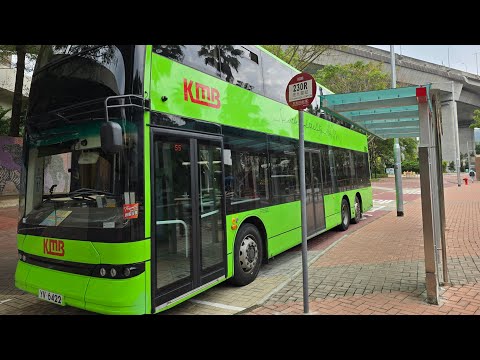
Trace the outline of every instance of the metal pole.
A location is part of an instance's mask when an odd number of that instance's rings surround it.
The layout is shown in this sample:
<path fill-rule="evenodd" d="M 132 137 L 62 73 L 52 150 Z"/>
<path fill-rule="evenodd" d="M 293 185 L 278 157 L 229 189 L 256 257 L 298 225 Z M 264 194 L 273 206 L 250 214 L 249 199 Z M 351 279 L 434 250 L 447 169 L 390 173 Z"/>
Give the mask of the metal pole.
<path fill-rule="evenodd" d="M 461 186 L 460 165 L 460 149 L 459 145 L 458 124 L 457 113 L 455 97 L 454 86 L 454 81 L 451 82 L 452 88 L 452 101 L 451 105 L 452 111 L 452 119 L 454 135 L 455 147 L 455 157 L 457 177 L 457 184 L 459 188 Z"/>
<path fill-rule="evenodd" d="M 304 134 L 304 114 L 303 110 L 299 110 L 299 157 L 300 187 L 301 209 L 301 217 L 302 249 L 302 258 L 303 280 L 303 291 L 304 313 L 309 313 L 309 302 L 308 295 L 309 297 L 308 284 L 308 269 L 307 246 L 307 227 L 306 204 L 306 192 L 305 169 L 305 157 Z"/>
<path fill-rule="evenodd" d="M 466 142 L 467 150 L 467 163 L 468 169 L 470 172 L 470 154 L 468 141 Z"/>
<path fill-rule="evenodd" d="M 401 151 L 398 137 L 396 138 L 394 140 L 394 157 L 395 163 L 394 168 L 395 176 L 396 198 L 397 216 L 404 216 L 403 201 L 403 195 L 401 162 Z M 396 88 L 396 75 L 395 58 L 394 45 L 390 45 L 391 59 L 391 89 Z"/>
<path fill-rule="evenodd" d="M 478 53 L 473 54 L 475 55 L 476 59 L 476 72 L 477 70 L 476 74 L 479 75 L 478 64 Z"/>
<path fill-rule="evenodd" d="M 436 229 L 435 222 L 434 202 L 432 190 L 435 172 L 434 161 L 434 154 L 431 150 L 432 146 L 431 122 L 429 116 L 427 103 L 419 103 L 420 140 L 419 147 L 420 180 L 421 190 L 422 218 L 423 230 L 426 282 L 427 302 L 433 304 L 438 304 L 439 294 L 439 289 L 436 259 L 435 230 Z"/>

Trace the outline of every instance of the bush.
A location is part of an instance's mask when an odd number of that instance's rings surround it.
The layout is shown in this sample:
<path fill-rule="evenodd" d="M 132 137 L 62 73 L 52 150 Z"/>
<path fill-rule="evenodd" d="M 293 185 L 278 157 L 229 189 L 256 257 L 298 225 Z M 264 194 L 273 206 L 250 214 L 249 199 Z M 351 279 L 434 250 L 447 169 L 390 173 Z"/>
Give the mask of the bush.
<path fill-rule="evenodd" d="M 402 162 L 402 171 L 412 171 L 418 173 L 419 173 L 419 164 L 418 160 L 413 160 L 415 161 L 406 161 Z"/>
<path fill-rule="evenodd" d="M 455 165 L 454 161 L 451 161 L 448 166 L 448 169 L 452 171 L 455 171 Z"/>
<path fill-rule="evenodd" d="M 448 161 L 442 161 L 442 172 L 445 173 L 446 173 L 446 169 L 448 164 Z"/>

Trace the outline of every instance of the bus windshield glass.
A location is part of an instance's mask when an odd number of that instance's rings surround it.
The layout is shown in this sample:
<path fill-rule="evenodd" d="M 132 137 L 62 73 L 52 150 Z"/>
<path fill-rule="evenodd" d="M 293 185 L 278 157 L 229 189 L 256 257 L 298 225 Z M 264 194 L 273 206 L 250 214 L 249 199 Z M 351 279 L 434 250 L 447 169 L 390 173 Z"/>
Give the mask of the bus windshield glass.
<path fill-rule="evenodd" d="M 112 154 L 105 153 L 101 148 L 99 134 L 92 130 L 96 127 L 89 123 L 89 126 L 76 126 L 62 134 L 58 131 L 49 138 L 35 141 L 29 147 L 28 174 L 34 181 L 28 181 L 26 211 L 22 223 L 28 226 L 43 226 L 89 228 L 122 228 L 128 223 L 128 218 L 124 217 L 123 204 L 135 203 L 135 192 L 126 192 L 124 179 L 128 177 L 129 171 L 127 154 L 128 149 Z M 62 142 L 53 142 L 50 138 L 61 138 Z M 131 138 L 126 144 L 134 143 Z M 91 134 L 85 133 L 86 128 Z"/>

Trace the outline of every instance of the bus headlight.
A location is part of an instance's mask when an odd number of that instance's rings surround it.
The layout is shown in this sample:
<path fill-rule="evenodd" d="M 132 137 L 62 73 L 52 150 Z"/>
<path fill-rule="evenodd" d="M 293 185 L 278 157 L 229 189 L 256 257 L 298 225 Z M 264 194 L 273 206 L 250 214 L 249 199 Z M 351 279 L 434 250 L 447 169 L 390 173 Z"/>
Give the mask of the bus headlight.
<path fill-rule="evenodd" d="M 137 276 L 145 271 L 145 263 L 134 263 L 136 264 L 114 265 L 100 264 L 96 266 L 91 275 L 95 277 L 98 277 L 110 279 L 122 279 L 131 278 Z"/>

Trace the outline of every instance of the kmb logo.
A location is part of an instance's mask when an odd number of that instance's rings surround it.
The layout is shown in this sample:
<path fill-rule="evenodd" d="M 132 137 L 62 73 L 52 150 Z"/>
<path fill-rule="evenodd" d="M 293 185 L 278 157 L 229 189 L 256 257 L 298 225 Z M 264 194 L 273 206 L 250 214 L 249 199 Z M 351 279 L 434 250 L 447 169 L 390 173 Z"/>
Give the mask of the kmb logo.
<path fill-rule="evenodd" d="M 216 109 L 220 108 L 221 104 L 219 97 L 220 95 L 218 90 L 212 87 L 207 86 L 200 83 L 191 81 L 184 78 L 184 100 L 193 102 L 193 103 L 211 107 Z M 192 88 L 195 83 L 195 92 L 196 93 L 192 94 Z"/>
<path fill-rule="evenodd" d="M 44 253 L 46 254 L 58 256 L 62 256 L 63 257 L 65 252 L 64 249 L 64 242 L 61 240 L 49 239 L 45 238 L 43 243 Z"/>

